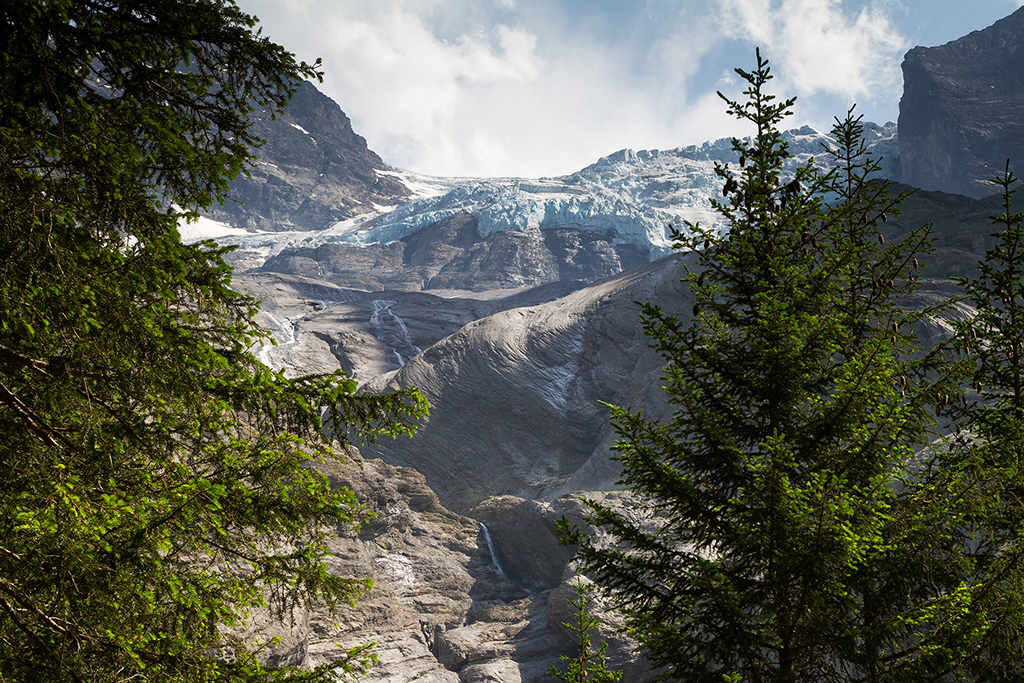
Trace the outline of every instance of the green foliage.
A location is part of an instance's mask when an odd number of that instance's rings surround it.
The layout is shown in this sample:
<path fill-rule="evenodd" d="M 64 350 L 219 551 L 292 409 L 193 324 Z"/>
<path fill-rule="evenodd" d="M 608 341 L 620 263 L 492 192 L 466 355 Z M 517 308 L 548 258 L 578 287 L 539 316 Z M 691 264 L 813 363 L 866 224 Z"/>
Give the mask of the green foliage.
<path fill-rule="evenodd" d="M 1000 188 L 1003 200 L 1002 214 L 990 218 L 1001 229 L 992 235 L 999 241 L 978 266 L 978 277 L 956 278 L 976 314 L 957 323 L 957 346 L 974 360 L 973 389 L 978 400 L 971 406 L 965 432 L 951 450 L 950 463 L 961 468 L 975 485 L 961 503 L 965 523 L 974 531 L 969 579 L 977 597 L 972 606 L 972 616 L 980 625 L 971 645 L 978 653 L 970 672 L 980 681 L 1015 681 L 1024 678 L 1024 540 L 1024 386 L 1024 213 L 1012 211 L 1011 202 L 1015 191 L 1009 187 L 1017 181 L 1007 161 L 1005 172 L 991 181 Z"/>
<path fill-rule="evenodd" d="M 569 603 L 574 609 L 575 622 L 571 623 L 566 622 L 562 625 L 579 640 L 578 654 L 576 658 L 563 656 L 559 659 L 570 663 L 564 672 L 553 666 L 549 669 L 549 675 L 566 683 L 616 683 L 622 678 L 622 672 L 607 670 L 604 655 L 609 645 L 604 641 L 595 651 L 592 647 L 590 637 L 591 631 L 600 626 L 601 621 L 590 613 L 591 600 L 586 584 L 581 580 L 577 580 L 573 585 L 575 597 L 569 599 Z"/>
<path fill-rule="evenodd" d="M 257 303 L 232 291 L 224 251 L 211 243 L 183 246 L 176 231 L 179 219 L 224 198 L 228 180 L 243 170 L 255 143 L 246 119 L 254 105 L 281 111 L 300 79 L 319 73 L 255 31 L 255 20 L 226 0 L 145 0 L 129 3 L 8 0 L 0 11 L 0 400 L 0 681 L 233 681 L 330 678 L 331 668 L 351 669 L 367 656 L 359 648 L 332 666 L 312 672 L 265 672 L 240 643 L 225 643 L 220 627 L 240 625 L 250 608 L 265 606 L 285 620 L 295 607 L 317 603 L 334 610 L 369 588 L 369 581 L 331 575 L 324 564 L 330 530 L 359 523 L 365 512 L 348 489 L 333 490 L 315 464 L 336 454 L 323 434 L 323 406 L 342 441 L 408 433 L 427 407 L 417 392 L 357 397 L 355 383 L 340 374 L 287 379 L 257 363 L 248 350 L 264 336 L 252 325 Z"/>
<path fill-rule="evenodd" d="M 966 292 L 966 298 L 978 312 L 970 319 L 958 325 L 961 348 L 976 355 L 980 363 L 974 378 L 976 391 L 984 401 L 975 421 L 982 426 L 990 420 L 1010 419 L 1019 420 L 1024 417 L 1024 325 L 1024 213 L 1012 211 L 1012 198 L 1016 191 L 1009 188 L 1017 181 L 1007 161 L 1006 172 L 990 181 L 1001 189 L 1003 200 L 1003 214 L 990 217 L 993 223 L 1002 228 L 992 236 L 998 239 L 996 247 L 987 251 L 984 260 L 978 264 L 978 277 L 954 278 Z"/>
<path fill-rule="evenodd" d="M 956 646 L 975 637 L 980 626 L 967 618 L 976 595 L 962 581 L 970 543 L 956 504 L 963 490 L 962 470 L 942 470 L 940 451 L 914 454 L 933 437 L 935 411 L 947 410 L 948 394 L 957 395 L 962 366 L 948 361 L 942 347 L 926 354 L 911 327 L 940 311 L 904 310 L 898 301 L 915 293 L 920 255 L 931 250 L 927 225 L 896 240 L 883 234 L 887 216 L 897 212 L 902 197 L 891 197 L 886 182 L 872 179 L 880 165 L 866 152 L 860 121 L 850 113 L 833 128 L 837 148 L 825 150 L 834 170 L 826 172 L 811 161 L 788 175 L 783 164 L 789 153 L 779 127 L 794 103 L 764 92 L 771 73 L 758 53 L 756 71 L 736 70 L 748 85 L 743 103 L 725 99 L 731 114 L 756 126 L 752 141 L 732 140 L 740 168 L 716 164 L 725 197 L 711 202 L 731 228 L 722 236 L 692 224 L 675 235 L 677 246 L 695 251 L 700 268 L 686 277 L 696 302 L 691 324 L 646 303 L 642 309 L 643 326 L 667 361 L 665 388 L 675 412 L 669 423 L 654 423 L 638 412 L 612 406 L 624 483 L 643 500 L 647 513 L 641 521 L 589 500 L 589 523 L 610 534 L 610 548 L 563 522 L 564 539 L 578 545 L 582 570 L 609 590 L 653 665 L 664 668 L 665 679 L 717 683 L 725 674 L 753 682 L 926 680 L 960 672 L 968 655 Z"/>

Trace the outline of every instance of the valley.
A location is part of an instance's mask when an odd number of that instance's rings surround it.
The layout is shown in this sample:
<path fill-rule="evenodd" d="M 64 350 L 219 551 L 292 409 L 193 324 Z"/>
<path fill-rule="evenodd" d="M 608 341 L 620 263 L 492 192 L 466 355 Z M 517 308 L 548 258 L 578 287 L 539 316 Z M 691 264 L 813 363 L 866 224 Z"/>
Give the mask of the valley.
<path fill-rule="evenodd" d="M 231 192 L 239 202 L 213 211 L 207 218 L 237 232 L 214 237 L 220 244 L 233 244 L 234 288 L 261 301 L 260 323 L 275 341 L 254 350 L 261 362 L 290 376 L 344 370 L 372 394 L 415 385 L 430 400 L 431 410 L 414 439 L 381 441 L 348 453 L 348 462 L 326 472 L 336 484 L 351 487 L 376 515 L 358 534 L 338 538 L 331 571 L 374 578 L 375 588 L 342 618 L 342 648 L 376 640 L 380 660 L 367 677 L 371 680 L 526 683 L 547 679 L 547 669 L 574 646 L 559 624 L 567 619 L 572 550 L 559 545 L 553 527 L 560 516 L 581 520 L 580 495 L 629 510 L 629 494 L 620 490 L 618 465 L 611 458 L 616 437 L 603 402 L 643 410 L 648 417 L 665 418 L 671 412 L 659 387 L 663 363 L 638 324 L 638 301 L 655 303 L 685 323 L 690 317 L 694 297 L 680 279 L 695 262 L 694 254 L 673 252 L 666 227 L 688 221 L 721 228 L 707 200 L 720 194 L 714 163 L 739 164 L 727 139 L 671 150 L 620 150 L 569 176 L 554 178 L 432 178 L 391 167 L 365 147 L 338 106 L 306 83 L 288 112 L 275 121 L 259 118 L 260 134 L 268 140 L 252 178 L 237 181 Z M 900 215 L 887 220 L 880 237 L 897 241 L 914 227 L 933 222 L 936 250 L 925 258 L 922 285 L 909 307 L 923 308 L 955 293 L 950 277 L 969 275 L 992 242 L 988 217 L 999 210 L 998 197 L 984 195 L 976 176 L 932 188 L 917 153 L 940 152 L 947 140 L 911 143 L 931 109 L 906 101 L 914 123 L 865 124 L 868 147 L 884 158 L 883 177 L 911 182 L 894 188 L 909 193 Z M 272 652 L 270 662 L 317 664 L 340 655 L 335 635 L 317 613 L 309 613 Z M 609 660 L 631 683 L 653 678 L 607 611 L 599 637 L 610 642 Z M 787 169 L 821 158 L 828 136 L 804 127 L 785 134 L 793 154 Z M 1020 10 L 996 29 L 1024 48 L 1024 15 Z M 916 330 L 927 345 L 947 337 L 949 324 L 934 319 Z M 907 53 L 914 70 L 940 51 Z M 907 99 L 922 90 L 919 81 L 907 82 Z M 947 127 L 966 124 L 943 109 Z M 971 315 L 963 306 L 951 315 Z"/>

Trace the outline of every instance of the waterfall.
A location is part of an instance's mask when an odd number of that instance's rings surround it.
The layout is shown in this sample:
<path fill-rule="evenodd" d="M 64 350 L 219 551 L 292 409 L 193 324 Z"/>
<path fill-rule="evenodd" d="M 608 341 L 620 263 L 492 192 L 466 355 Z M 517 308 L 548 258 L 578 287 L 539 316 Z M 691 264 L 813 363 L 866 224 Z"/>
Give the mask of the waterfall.
<path fill-rule="evenodd" d="M 391 307 L 398 302 L 385 300 L 372 300 L 373 309 L 370 320 L 370 324 L 377 338 L 388 346 L 396 357 L 399 367 L 403 367 L 406 362 L 406 357 L 410 358 L 420 353 L 422 350 L 414 345 L 404 320 L 395 314 Z M 391 335 L 386 328 L 390 328 Z M 402 352 L 406 354 L 404 358 Z"/>
<path fill-rule="evenodd" d="M 503 569 L 500 563 L 494 546 L 493 541 L 485 524 L 481 522 L 479 525 L 482 531 L 489 550 L 492 562 L 501 576 L 509 580 L 509 578 Z"/>
<path fill-rule="evenodd" d="M 298 343 L 298 323 L 285 318 L 283 322 L 268 311 L 260 311 L 273 327 L 268 329 L 278 343 L 277 347 L 281 349 L 293 346 Z M 255 351 L 256 359 L 268 367 L 273 367 L 269 355 L 270 350 L 274 344 L 261 343 L 260 348 Z M 286 362 L 283 367 L 288 367 Z"/>

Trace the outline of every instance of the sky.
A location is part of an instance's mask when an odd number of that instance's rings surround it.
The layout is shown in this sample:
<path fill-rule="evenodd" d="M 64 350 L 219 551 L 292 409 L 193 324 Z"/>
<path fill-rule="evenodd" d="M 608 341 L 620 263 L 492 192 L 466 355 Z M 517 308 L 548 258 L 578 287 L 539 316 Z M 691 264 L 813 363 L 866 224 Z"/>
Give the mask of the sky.
<path fill-rule="evenodd" d="M 348 114 L 355 129 L 388 164 L 420 173 L 445 176 L 554 176 L 572 173 L 619 149 L 668 149 L 753 132 L 727 114 L 716 90 L 736 99 L 742 89 L 733 68 L 753 69 L 757 46 L 776 75 L 769 88 L 779 96 L 799 98 L 785 128 L 809 125 L 824 132 L 853 105 L 870 122 L 896 121 L 902 88 L 901 61 L 911 47 L 940 45 L 986 27 L 1024 6 L 1024 0 L 235 0 L 243 10 L 260 18 L 264 33 L 306 61 L 322 58 L 325 81 L 317 86 Z"/>

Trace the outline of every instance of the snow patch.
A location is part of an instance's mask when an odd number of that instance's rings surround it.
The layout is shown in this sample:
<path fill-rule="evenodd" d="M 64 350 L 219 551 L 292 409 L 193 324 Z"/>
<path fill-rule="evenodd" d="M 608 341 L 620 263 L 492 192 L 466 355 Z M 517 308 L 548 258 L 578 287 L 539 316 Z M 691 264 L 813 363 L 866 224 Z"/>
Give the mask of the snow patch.
<path fill-rule="evenodd" d="M 571 386 L 580 371 L 579 359 L 584 356 L 583 342 L 584 330 L 582 324 L 578 324 L 572 332 L 565 337 L 569 347 L 560 350 L 560 355 L 568 360 L 563 364 L 556 366 L 550 366 L 540 369 L 538 373 L 547 387 L 543 397 L 546 402 L 557 410 L 564 411 L 569 408 L 571 399 Z"/>
<path fill-rule="evenodd" d="M 203 215 L 194 220 L 180 220 L 178 224 L 178 232 L 183 243 L 190 243 L 233 235 L 242 235 L 253 234 L 243 229 L 233 227 L 225 223 L 212 220 Z"/>
<path fill-rule="evenodd" d="M 374 169 L 377 176 L 385 176 L 392 177 L 400 181 L 412 193 L 414 198 L 426 198 L 440 196 L 451 190 L 453 186 L 465 181 L 467 179 L 459 179 L 422 175 L 411 171 Z"/>

